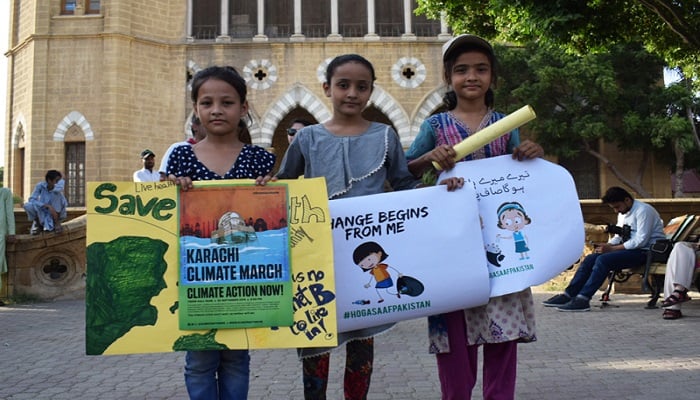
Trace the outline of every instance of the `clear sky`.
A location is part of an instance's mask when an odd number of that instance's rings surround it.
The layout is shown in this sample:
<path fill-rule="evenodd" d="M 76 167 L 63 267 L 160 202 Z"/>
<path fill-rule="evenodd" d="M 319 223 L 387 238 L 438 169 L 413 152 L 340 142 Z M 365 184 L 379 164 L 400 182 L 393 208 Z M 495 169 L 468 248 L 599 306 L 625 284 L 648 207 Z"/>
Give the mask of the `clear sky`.
<path fill-rule="evenodd" d="M 4 166 L 5 146 L 5 139 L 7 132 L 5 132 L 6 111 L 6 97 L 7 91 L 6 87 L 7 81 L 7 59 L 4 54 L 8 51 L 8 34 L 10 19 L 9 15 L 10 11 L 10 1 L 0 1 L 0 124 L 1 130 L 0 139 L 0 166 Z"/>

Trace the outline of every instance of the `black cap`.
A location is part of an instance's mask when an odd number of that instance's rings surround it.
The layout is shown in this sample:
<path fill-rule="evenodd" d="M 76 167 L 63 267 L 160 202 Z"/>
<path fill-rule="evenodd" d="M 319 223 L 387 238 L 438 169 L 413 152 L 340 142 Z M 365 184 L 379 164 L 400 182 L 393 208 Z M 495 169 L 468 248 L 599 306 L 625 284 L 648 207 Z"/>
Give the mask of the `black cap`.
<path fill-rule="evenodd" d="M 149 157 L 150 156 L 155 156 L 155 152 L 154 154 L 151 150 L 147 149 L 145 149 L 140 153 L 141 157 L 141 159 L 145 159 Z"/>

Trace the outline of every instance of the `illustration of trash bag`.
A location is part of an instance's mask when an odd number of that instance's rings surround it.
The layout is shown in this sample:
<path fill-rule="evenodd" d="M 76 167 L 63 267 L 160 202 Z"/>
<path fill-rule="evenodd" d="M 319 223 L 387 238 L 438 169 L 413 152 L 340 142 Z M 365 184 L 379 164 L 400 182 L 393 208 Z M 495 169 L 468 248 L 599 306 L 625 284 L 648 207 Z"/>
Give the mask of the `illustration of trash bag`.
<path fill-rule="evenodd" d="M 397 286 L 397 292 L 402 295 L 406 295 L 414 297 L 419 296 L 424 290 L 424 286 L 420 281 L 415 278 L 405 275 L 403 275 L 397 279 L 396 288 Z"/>

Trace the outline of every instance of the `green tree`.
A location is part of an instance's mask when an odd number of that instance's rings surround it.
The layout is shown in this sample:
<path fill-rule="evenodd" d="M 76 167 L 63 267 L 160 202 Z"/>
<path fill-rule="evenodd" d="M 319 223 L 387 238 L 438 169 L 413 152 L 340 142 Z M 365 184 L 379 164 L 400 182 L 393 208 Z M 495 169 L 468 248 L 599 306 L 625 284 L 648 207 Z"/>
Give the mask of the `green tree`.
<path fill-rule="evenodd" d="M 418 0 L 418 12 L 437 18 L 444 12 L 448 23 L 455 32 L 469 32 L 491 38 L 516 43 L 524 43 L 532 41 L 564 48 L 579 53 L 603 50 L 612 45 L 630 42 L 642 42 L 648 50 L 663 57 L 668 65 L 681 67 L 689 77 L 699 77 L 700 39 L 700 1 L 636 0 L 590 0 L 586 1 L 550 0 Z"/>
<path fill-rule="evenodd" d="M 616 143 L 620 148 L 641 150 L 645 156 L 675 154 L 675 172 L 682 175 L 686 159 L 693 165 L 698 165 L 694 156 L 700 147 L 697 92 L 700 88 L 700 1 L 682 2 L 636 0 L 599 0 L 579 1 L 557 0 L 419 0 L 418 12 L 434 17 L 444 14 L 453 31 L 473 33 L 492 39 L 518 45 L 537 42 L 536 54 L 530 59 L 512 60 L 517 68 L 528 67 L 527 74 L 521 68 L 507 85 L 517 101 L 536 104 L 539 117 L 532 126 L 547 151 L 568 158 L 583 150 L 594 155 L 624 182 L 641 195 L 648 193 L 639 184 L 645 168 L 641 164 L 635 177 L 622 177 L 614 164 L 602 154 L 597 153 L 593 144 L 599 139 Z M 674 88 L 665 89 L 658 85 L 658 72 L 663 64 L 672 66 L 683 76 L 683 82 Z M 641 43 L 646 51 L 623 52 L 626 43 Z M 657 81 L 647 86 L 650 79 Z"/>
<path fill-rule="evenodd" d="M 667 118 L 659 118 L 654 126 L 656 143 L 670 143 L 672 151 L 669 163 L 673 165 L 673 169 L 676 176 L 675 186 L 673 190 L 675 197 L 683 197 L 682 178 L 685 169 L 698 169 L 700 165 L 700 154 L 697 150 L 700 146 L 697 128 L 698 121 L 697 114 L 693 114 L 693 110 L 700 110 L 700 99 L 689 84 L 688 79 L 681 79 L 680 81 L 671 85 L 665 89 L 663 94 L 667 107 Z"/>
<path fill-rule="evenodd" d="M 500 108 L 510 112 L 525 104 L 531 104 L 538 113 L 538 118 L 528 125 L 528 129 L 536 133 L 537 139 L 545 148 L 547 153 L 564 158 L 572 158 L 583 152 L 593 156 L 622 182 L 645 198 L 650 194 L 642 185 L 644 174 L 650 158 L 669 151 L 675 140 L 682 150 L 688 148 L 688 121 L 670 110 L 667 105 L 677 93 L 658 84 L 663 61 L 658 57 L 648 53 L 638 45 L 617 46 L 608 53 L 591 53 L 581 56 L 558 49 L 531 44 L 524 47 L 497 47 L 500 65 L 500 75 L 495 97 Z M 632 176 L 625 176 L 616 164 L 596 148 L 600 140 L 617 145 L 619 149 L 640 151 L 644 156 Z"/>

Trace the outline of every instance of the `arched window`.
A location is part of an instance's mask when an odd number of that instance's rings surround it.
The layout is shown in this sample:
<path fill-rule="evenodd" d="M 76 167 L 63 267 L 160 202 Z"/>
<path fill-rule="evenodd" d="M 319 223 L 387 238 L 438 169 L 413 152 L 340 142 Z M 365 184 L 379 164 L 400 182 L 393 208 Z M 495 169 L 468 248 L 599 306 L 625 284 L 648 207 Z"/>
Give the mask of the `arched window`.
<path fill-rule="evenodd" d="M 65 191 L 65 196 L 68 202 L 69 206 L 85 206 L 85 192 L 86 188 L 85 177 L 85 141 L 77 142 L 65 142 L 65 159 L 64 178 L 66 182 Z"/>
<path fill-rule="evenodd" d="M 85 164 L 86 155 L 85 134 L 79 126 L 74 124 L 66 132 L 64 138 L 64 158 L 65 162 L 63 175 L 66 183 L 65 190 L 65 195 L 68 202 L 69 206 L 85 206 L 85 193 L 86 189 Z"/>
<path fill-rule="evenodd" d="M 53 134 L 54 141 L 59 142 L 64 142 L 64 168 L 63 175 L 66 182 L 65 193 L 69 206 L 85 206 L 86 180 L 86 148 L 85 141 L 94 139 L 94 134 L 89 123 L 81 113 L 77 111 L 72 111 L 61 120 Z"/>

